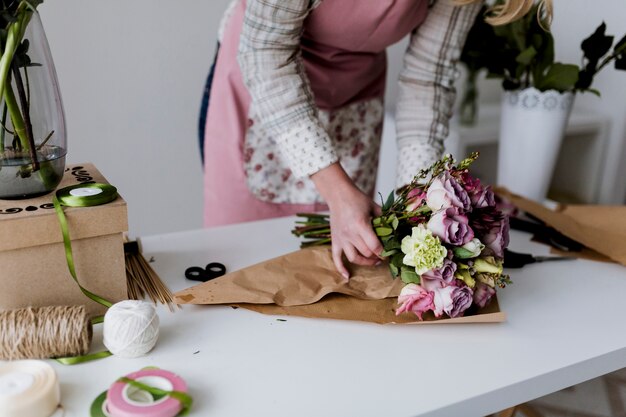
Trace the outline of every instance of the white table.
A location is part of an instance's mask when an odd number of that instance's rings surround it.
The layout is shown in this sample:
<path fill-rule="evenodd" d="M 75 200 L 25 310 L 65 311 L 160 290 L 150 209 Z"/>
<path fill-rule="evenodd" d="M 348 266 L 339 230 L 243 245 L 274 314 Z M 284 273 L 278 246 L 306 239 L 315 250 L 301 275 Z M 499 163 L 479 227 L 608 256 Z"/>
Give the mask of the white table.
<path fill-rule="evenodd" d="M 146 366 L 157 366 L 179 373 L 189 384 L 195 402 L 190 416 L 242 417 L 246 416 L 335 417 L 483 416 L 626 366 L 626 337 L 623 300 L 626 293 L 626 269 L 617 265 L 578 260 L 543 264 L 510 271 L 514 284 L 499 293 L 500 306 L 508 315 L 508 322 L 496 324 L 415 326 L 381 325 L 356 322 L 288 317 L 286 321 L 242 309 L 219 306 L 188 306 L 173 315 L 161 308 L 161 333 L 156 349 L 147 356 L 136 359 L 111 358 L 71 367 L 54 363 L 62 382 L 62 399 L 67 416 L 86 417 L 91 401 L 118 377 Z M 218 228 L 142 238 L 145 256 L 155 258 L 154 268 L 174 291 L 192 285 L 183 276 L 186 267 L 220 260 L 230 271 L 297 249 L 298 242 L 290 233 L 293 217 Z M 513 233 L 511 249 L 546 254 L 546 247 L 528 242 L 528 235 Z"/>

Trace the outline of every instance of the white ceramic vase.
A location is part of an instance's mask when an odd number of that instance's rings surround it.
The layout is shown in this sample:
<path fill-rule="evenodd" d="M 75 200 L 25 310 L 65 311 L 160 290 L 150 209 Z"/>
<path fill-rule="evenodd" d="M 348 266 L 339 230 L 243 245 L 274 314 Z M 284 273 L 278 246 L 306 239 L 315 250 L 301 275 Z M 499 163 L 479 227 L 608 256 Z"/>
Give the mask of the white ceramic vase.
<path fill-rule="evenodd" d="M 498 184 L 516 193 L 536 201 L 543 201 L 546 197 L 574 99 L 574 94 L 570 92 L 562 93 L 553 90 L 542 92 L 532 87 L 524 90 L 505 92 L 503 96 L 498 155 Z"/>

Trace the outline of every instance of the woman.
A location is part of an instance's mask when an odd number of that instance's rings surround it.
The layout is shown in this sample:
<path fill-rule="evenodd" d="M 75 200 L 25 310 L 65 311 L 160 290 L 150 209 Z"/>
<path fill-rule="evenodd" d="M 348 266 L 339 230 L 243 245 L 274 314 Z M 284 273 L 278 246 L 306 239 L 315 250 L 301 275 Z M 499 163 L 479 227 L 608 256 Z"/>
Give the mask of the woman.
<path fill-rule="evenodd" d="M 209 76 L 207 96 L 209 103 L 204 132 L 205 194 L 205 226 L 211 226 L 329 209 L 332 230 L 332 255 L 338 271 L 348 279 L 349 274 L 342 260 L 344 254 L 350 262 L 363 265 L 377 264 L 382 248 L 371 227 L 371 218 L 380 208 L 372 201 L 383 118 L 383 101 L 386 66 L 385 48 L 411 33 L 410 43 L 405 55 L 396 114 L 398 156 L 396 185 L 405 185 L 422 168 L 426 167 L 441 156 L 454 100 L 455 67 L 466 36 L 483 2 L 476 0 L 235 0 L 225 15 L 214 69 Z M 534 0 L 507 0 L 490 19 L 497 25 L 527 14 Z"/>

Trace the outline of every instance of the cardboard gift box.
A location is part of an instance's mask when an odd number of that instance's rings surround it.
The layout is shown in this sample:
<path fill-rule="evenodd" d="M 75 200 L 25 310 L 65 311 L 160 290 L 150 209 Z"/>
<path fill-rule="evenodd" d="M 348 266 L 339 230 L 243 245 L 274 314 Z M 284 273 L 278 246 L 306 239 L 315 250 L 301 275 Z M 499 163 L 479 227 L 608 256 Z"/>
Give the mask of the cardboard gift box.
<path fill-rule="evenodd" d="M 52 203 L 53 192 L 41 197 L 21 200 L 0 200 L 0 310 L 20 308 L 30 306 L 71 305 L 85 305 L 92 316 L 104 313 L 105 308 L 86 297 L 80 290 L 68 270 L 60 224 Z M 113 202 L 97 206 L 72 208 L 64 206 L 78 279 L 84 288 L 112 302 L 116 302 L 127 298 L 123 233 L 128 230 L 127 203 L 119 196 Z M 89 182 L 108 183 L 92 164 L 67 166 L 59 188 Z"/>

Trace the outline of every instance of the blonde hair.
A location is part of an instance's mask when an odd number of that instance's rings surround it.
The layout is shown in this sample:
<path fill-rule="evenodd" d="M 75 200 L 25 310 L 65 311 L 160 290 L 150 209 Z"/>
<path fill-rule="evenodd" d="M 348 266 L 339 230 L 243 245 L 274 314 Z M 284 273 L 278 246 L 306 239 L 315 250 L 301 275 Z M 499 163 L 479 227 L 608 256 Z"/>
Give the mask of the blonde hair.
<path fill-rule="evenodd" d="M 519 19 L 527 15 L 537 0 L 504 0 L 503 4 L 497 4 L 491 8 L 491 14 L 485 20 L 492 25 L 503 25 Z M 551 22 L 553 13 L 553 5 L 552 0 L 539 0 L 539 6 L 537 14 L 539 20 L 549 26 Z M 456 0 L 456 4 L 463 5 L 479 2 L 484 0 Z"/>

